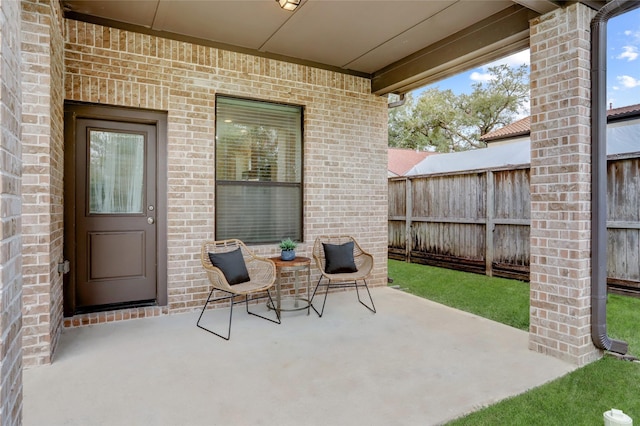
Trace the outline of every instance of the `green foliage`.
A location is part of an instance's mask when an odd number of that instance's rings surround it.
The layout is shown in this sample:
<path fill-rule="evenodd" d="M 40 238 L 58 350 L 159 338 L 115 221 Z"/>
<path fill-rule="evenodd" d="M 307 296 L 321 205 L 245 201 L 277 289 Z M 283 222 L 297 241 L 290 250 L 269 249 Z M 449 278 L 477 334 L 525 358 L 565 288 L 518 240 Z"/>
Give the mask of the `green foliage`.
<path fill-rule="evenodd" d="M 452 152 L 484 147 L 484 143 L 479 140 L 480 136 L 514 122 L 518 113 L 526 104 L 529 98 L 528 70 L 526 64 L 514 69 L 505 64 L 488 68 L 491 78 L 485 83 L 475 83 L 471 94 L 456 95 L 450 90 L 441 90 L 437 87 L 425 90 L 416 101 L 409 97 L 401 107 L 390 109 L 389 116 L 389 146 L 445 152 Z"/>
<path fill-rule="evenodd" d="M 284 251 L 288 251 L 293 250 L 297 247 L 297 243 L 292 240 L 293 239 L 288 238 L 283 240 L 279 243 L 279 248 Z"/>
<path fill-rule="evenodd" d="M 500 322 L 522 330 L 529 330 L 529 284 L 524 282 L 469 273 L 441 268 L 390 260 L 388 264 L 388 276 L 393 279 L 393 283 L 408 292 L 448 306 L 469 312 Z"/>
<path fill-rule="evenodd" d="M 512 398 L 505 400 L 447 424 L 449 425 L 592 425 L 603 424 L 603 413 L 612 408 L 620 409 L 633 418 L 640 418 L 640 400 L 637 395 L 640 378 L 640 363 L 625 362 L 608 356 L 556 380 Z M 390 260 L 388 264 L 389 277 L 395 280 L 393 284 L 422 297 L 504 323 L 528 331 L 529 284 L 513 280 L 490 278 L 485 276 Z M 609 336 L 629 342 L 629 354 L 640 355 L 640 333 L 636 332 L 640 320 L 640 299 L 617 295 L 609 295 L 607 306 L 607 322 Z"/>
<path fill-rule="evenodd" d="M 640 299 L 621 295 L 611 294 L 608 295 L 607 310 L 607 334 L 612 338 L 626 341 L 629 345 L 629 353 L 640 358 L 640 332 L 637 331 L 640 324 Z M 640 410 L 638 414 L 640 419 Z"/>
<path fill-rule="evenodd" d="M 404 104 L 401 106 L 389 109 L 388 120 L 388 145 L 392 147 L 416 149 L 419 147 L 411 136 L 410 129 L 406 124 L 411 118 L 411 113 L 414 104 L 414 100 L 410 93 L 406 95 Z"/>
<path fill-rule="evenodd" d="M 637 396 L 638 384 L 640 380 L 640 364 L 623 361 L 610 357 L 606 357 L 556 380 L 517 396 L 503 401 L 447 424 L 452 426 L 473 425 L 602 425 L 604 412 L 614 408 L 620 409 L 634 419 L 640 418 L 640 400 Z"/>

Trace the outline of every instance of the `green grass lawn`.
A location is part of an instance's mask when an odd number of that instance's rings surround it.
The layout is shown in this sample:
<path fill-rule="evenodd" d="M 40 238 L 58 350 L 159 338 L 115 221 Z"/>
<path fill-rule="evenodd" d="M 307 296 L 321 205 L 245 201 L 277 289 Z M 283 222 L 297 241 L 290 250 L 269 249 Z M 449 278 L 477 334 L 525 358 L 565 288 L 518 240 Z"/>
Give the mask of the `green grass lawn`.
<path fill-rule="evenodd" d="M 393 279 L 393 285 L 398 285 L 405 291 L 430 300 L 500 322 L 522 330 L 529 330 L 529 284 L 524 282 L 493 277 L 416 264 L 390 260 L 388 264 L 388 276 Z"/>
<path fill-rule="evenodd" d="M 559 379 L 520 395 L 506 400 L 450 423 L 452 425 L 603 425 L 602 413 L 612 408 L 620 409 L 640 423 L 640 364 L 605 357 Z M 451 270 L 390 260 L 388 274 L 394 284 L 408 292 L 455 308 L 469 312 L 524 330 L 529 330 L 529 286 L 527 282 L 497 278 Z M 607 306 L 607 324 L 609 337 L 625 340 L 629 343 L 630 354 L 640 356 L 640 299 L 610 294 Z"/>

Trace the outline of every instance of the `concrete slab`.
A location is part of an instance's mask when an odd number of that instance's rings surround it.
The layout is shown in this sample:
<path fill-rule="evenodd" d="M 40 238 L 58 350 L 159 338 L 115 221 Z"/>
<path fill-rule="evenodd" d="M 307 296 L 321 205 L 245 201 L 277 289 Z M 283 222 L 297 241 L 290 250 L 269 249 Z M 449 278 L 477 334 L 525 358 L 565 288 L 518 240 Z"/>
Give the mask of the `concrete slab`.
<path fill-rule="evenodd" d="M 53 364 L 24 371 L 24 425 L 400 425 L 437 425 L 502 399 L 520 393 L 572 371 L 576 366 L 528 350 L 528 333 L 389 288 L 372 289 L 378 313 L 374 315 L 359 305 L 354 291 L 330 294 L 323 318 L 307 311 L 284 313 L 281 326 L 247 315 L 242 306 L 235 308 L 231 339 L 227 342 L 196 327 L 197 313 L 181 314 L 64 330 Z M 229 311 L 220 310 L 207 313 L 224 322 Z"/>

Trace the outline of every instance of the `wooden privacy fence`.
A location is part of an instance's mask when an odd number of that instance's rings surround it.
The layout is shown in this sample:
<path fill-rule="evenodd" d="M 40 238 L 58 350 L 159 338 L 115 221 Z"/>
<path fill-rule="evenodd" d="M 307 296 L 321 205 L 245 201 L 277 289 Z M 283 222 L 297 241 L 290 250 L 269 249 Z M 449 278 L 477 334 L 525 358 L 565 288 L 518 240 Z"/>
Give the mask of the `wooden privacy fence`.
<path fill-rule="evenodd" d="M 389 257 L 395 259 L 529 281 L 530 238 L 530 166 L 525 165 L 507 169 L 489 169 L 430 175 L 389 178 Z M 608 165 L 608 284 L 622 291 L 640 289 L 640 270 L 639 255 L 640 249 L 640 159 L 637 152 L 632 156 L 609 157 Z"/>

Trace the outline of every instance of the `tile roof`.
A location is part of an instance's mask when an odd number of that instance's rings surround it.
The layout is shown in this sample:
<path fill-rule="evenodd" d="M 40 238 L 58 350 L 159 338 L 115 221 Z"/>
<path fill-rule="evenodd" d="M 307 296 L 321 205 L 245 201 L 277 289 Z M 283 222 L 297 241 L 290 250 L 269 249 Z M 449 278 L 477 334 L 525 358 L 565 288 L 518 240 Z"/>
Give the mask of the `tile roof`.
<path fill-rule="evenodd" d="M 401 176 L 403 175 L 418 163 L 428 156 L 436 153 L 421 151 L 416 151 L 411 149 L 393 148 L 388 148 L 388 170 L 396 175 Z"/>
<path fill-rule="evenodd" d="M 486 142 L 498 139 L 504 139 L 510 137 L 520 136 L 525 135 L 529 135 L 530 131 L 530 117 L 528 116 L 501 128 L 481 136 L 479 139 Z"/>
<path fill-rule="evenodd" d="M 633 105 L 612 109 L 607 110 L 607 115 L 608 119 L 616 118 L 620 118 L 625 116 L 634 115 L 640 115 L 640 104 Z"/>
<path fill-rule="evenodd" d="M 506 126 L 481 136 L 479 139 L 483 141 L 487 142 L 519 136 L 530 135 L 530 117 L 526 117 Z M 640 104 L 633 105 L 607 110 L 607 120 L 615 120 L 631 116 L 640 116 Z"/>

